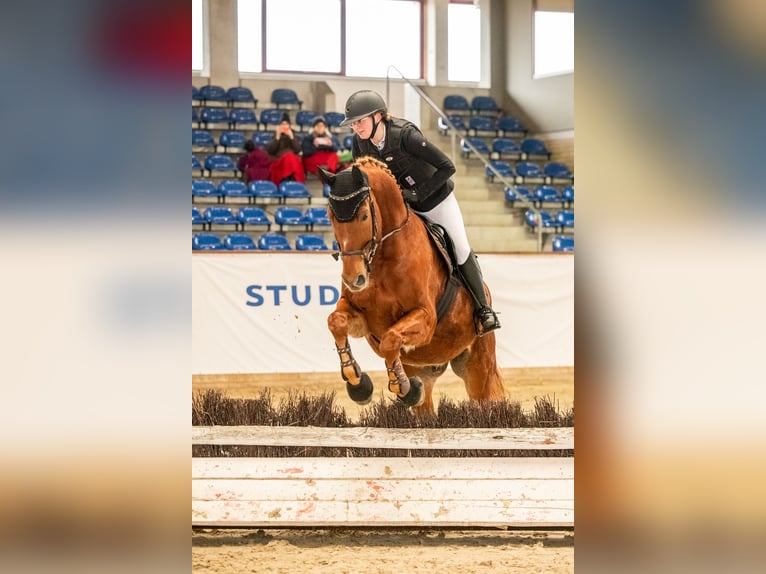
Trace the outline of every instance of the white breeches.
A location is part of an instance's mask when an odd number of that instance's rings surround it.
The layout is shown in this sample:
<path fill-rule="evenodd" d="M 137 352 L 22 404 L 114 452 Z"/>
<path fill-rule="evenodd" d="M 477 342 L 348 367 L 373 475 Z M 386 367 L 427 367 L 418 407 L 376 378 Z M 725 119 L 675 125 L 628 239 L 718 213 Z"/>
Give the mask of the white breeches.
<path fill-rule="evenodd" d="M 471 250 L 466 233 L 461 211 L 457 200 L 454 193 L 450 193 L 444 200 L 432 209 L 426 212 L 415 212 L 431 221 L 444 227 L 454 245 L 457 261 L 461 265 L 468 259 Z"/>

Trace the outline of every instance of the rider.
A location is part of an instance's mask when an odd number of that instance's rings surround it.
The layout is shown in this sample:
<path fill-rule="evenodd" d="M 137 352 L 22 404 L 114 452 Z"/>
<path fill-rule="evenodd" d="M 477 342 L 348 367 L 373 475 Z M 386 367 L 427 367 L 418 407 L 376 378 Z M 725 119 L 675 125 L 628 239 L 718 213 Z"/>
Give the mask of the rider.
<path fill-rule="evenodd" d="M 460 274 L 474 301 L 474 315 L 476 331 L 479 336 L 501 327 L 497 315 L 489 305 L 483 286 L 482 274 L 475 253 L 471 250 L 464 226 L 461 211 L 453 191 L 454 184 L 450 177 L 456 172 L 454 164 L 444 153 L 426 139 L 417 126 L 406 120 L 392 117 L 387 111 L 387 106 L 379 94 L 370 90 L 360 90 L 351 95 L 345 104 L 345 118 L 340 126 L 351 126 L 354 132 L 352 151 L 354 160 L 364 155 L 371 156 L 386 163 L 398 182 L 404 198 L 415 212 L 444 227 L 454 246 Z"/>

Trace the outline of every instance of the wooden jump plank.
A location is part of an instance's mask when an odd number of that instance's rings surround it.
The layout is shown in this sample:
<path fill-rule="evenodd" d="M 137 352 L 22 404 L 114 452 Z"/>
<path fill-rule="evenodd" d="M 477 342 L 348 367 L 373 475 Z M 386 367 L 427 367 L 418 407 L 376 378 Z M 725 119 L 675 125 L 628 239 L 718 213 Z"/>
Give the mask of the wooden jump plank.
<path fill-rule="evenodd" d="M 192 501 L 192 524 L 199 526 L 246 526 L 250 527 L 339 526 L 506 526 L 572 526 L 574 522 L 574 502 L 524 501 L 368 501 L 351 504 L 341 501 L 307 501 L 297 502 L 275 501 Z"/>
<path fill-rule="evenodd" d="M 350 479 L 316 480 L 239 480 L 235 479 L 217 480 L 201 479 L 192 481 L 192 500 L 271 502 L 275 501 L 340 502 L 355 504 L 371 500 L 380 501 L 455 501 L 476 502 L 500 500 L 511 503 L 555 501 L 571 501 L 573 497 L 573 483 L 569 480 L 535 479 L 513 480 L 410 480 L 388 479 L 362 480 Z"/>
<path fill-rule="evenodd" d="M 196 479 L 210 478 L 221 479 L 233 478 L 254 479 L 329 479 L 353 477 L 360 480 L 396 477 L 400 479 L 475 479 L 574 478 L 574 459 L 570 457 L 544 457 L 538 458 L 516 457 L 423 457 L 335 458 L 317 457 L 261 458 L 216 457 L 204 458 L 192 458 L 192 477 Z"/>
<path fill-rule="evenodd" d="M 202 445 L 321 446 L 325 447 L 431 449 L 574 449 L 574 427 L 558 428 L 476 429 L 397 429 L 360 427 L 340 428 L 308 427 L 240 426 L 214 426 L 210 427 L 192 426 L 192 444 Z"/>

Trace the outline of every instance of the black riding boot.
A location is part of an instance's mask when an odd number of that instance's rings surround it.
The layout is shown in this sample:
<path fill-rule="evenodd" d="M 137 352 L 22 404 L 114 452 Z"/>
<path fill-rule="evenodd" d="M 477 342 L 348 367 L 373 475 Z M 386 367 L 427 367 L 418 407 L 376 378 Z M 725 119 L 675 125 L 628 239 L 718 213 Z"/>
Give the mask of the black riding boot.
<path fill-rule="evenodd" d="M 490 331 L 500 328 L 500 324 L 497 315 L 488 304 L 483 285 L 482 273 L 475 254 L 472 250 L 471 253 L 465 263 L 458 266 L 459 271 L 468 290 L 471 295 L 474 302 L 474 314 L 475 326 L 477 335 L 481 336 Z"/>

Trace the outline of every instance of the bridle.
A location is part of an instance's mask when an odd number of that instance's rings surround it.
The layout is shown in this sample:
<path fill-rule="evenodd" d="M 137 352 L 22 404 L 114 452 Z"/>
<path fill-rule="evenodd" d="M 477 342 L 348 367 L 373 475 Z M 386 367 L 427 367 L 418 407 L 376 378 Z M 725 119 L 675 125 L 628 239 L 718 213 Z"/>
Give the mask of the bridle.
<path fill-rule="evenodd" d="M 404 222 L 394 229 L 382 236 L 379 240 L 377 239 L 378 221 L 375 210 L 375 204 L 372 200 L 369 186 L 365 186 L 350 194 L 342 197 L 330 194 L 329 198 L 335 201 L 343 201 L 348 200 L 362 194 L 366 196 L 363 201 L 369 201 L 372 220 L 372 238 L 360 249 L 355 250 L 339 251 L 332 254 L 333 258 L 337 261 L 339 257 L 355 256 L 360 255 L 364 258 L 365 265 L 368 273 L 371 273 L 372 262 L 380 245 L 387 239 L 404 228 L 408 223 L 410 216 L 410 206 L 405 202 L 407 212 Z"/>

